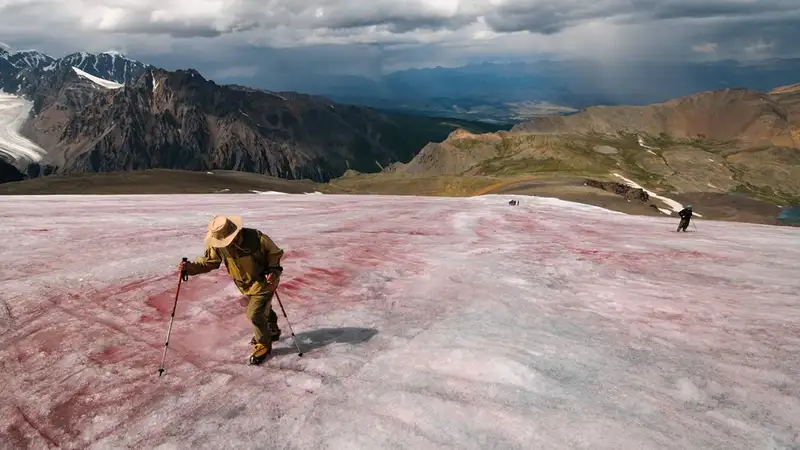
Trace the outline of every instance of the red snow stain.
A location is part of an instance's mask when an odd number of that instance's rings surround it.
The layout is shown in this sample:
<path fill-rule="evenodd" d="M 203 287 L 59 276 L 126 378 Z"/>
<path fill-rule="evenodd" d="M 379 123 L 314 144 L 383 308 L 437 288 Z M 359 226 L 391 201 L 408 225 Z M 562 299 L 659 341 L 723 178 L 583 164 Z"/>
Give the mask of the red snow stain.
<path fill-rule="evenodd" d="M 442 232 L 438 232 L 430 230 L 423 230 L 419 229 L 415 230 L 384 229 L 382 230 L 364 230 L 360 233 L 370 234 L 387 235 L 394 235 L 417 236 L 440 236 L 445 234 Z"/>
<path fill-rule="evenodd" d="M 302 278 L 294 278 L 289 280 L 281 282 L 279 288 L 281 290 L 295 291 L 311 284 Z"/>
<path fill-rule="evenodd" d="M 599 231 L 595 229 L 582 226 L 581 226 L 576 227 L 576 228 L 578 232 L 584 235 L 594 236 L 602 238 L 609 236 L 605 233 Z"/>
<path fill-rule="evenodd" d="M 173 277 L 177 286 L 179 274 L 178 276 L 177 270 L 173 275 L 165 275 L 131 282 L 115 287 L 109 287 L 103 290 L 107 295 L 112 294 L 116 295 L 128 293 L 155 283 L 167 280 Z"/>
<path fill-rule="evenodd" d="M 49 355 L 59 352 L 62 348 L 64 343 L 69 337 L 64 329 L 55 327 L 43 329 L 28 338 L 30 345 L 26 346 L 27 352 L 23 350 L 23 355 L 29 357 L 38 352 L 42 352 Z"/>
<path fill-rule="evenodd" d="M 680 264 L 688 262 L 713 261 L 720 261 L 724 258 L 706 253 L 694 251 L 662 251 L 640 252 L 626 252 L 590 249 L 583 249 L 564 245 L 564 248 L 581 259 L 597 264 L 617 266 L 633 273 L 651 273 L 665 270 L 667 264 Z"/>
<path fill-rule="evenodd" d="M 342 270 L 333 270 L 321 268 L 311 268 L 311 272 L 316 275 L 322 277 L 342 277 L 346 273 Z"/>
<path fill-rule="evenodd" d="M 320 233 L 330 234 L 341 233 L 350 233 L 358 231 L 363 227 L 360 225 L 350 225 L 348 226 L 342 226 L 325 230 L 320 231 Z"/>
<path fill-rule="evenodd" d="M 307 287 L 311 287 L 324 288 L 332 286 L 337 287 L 342 287 L 348 284 L 350 277 L 348 273 L 340 269 L 329 269 L 312 267 L 297 277 L 285 282 L 281 282 L 280 289 L 289 290 L 298 290 Z"/>
<path fill-rule="evenodd" d="M 82 430 L 92 425 L 92 419 L 97 416 L 113 416 L 115 423 L 93 438 L 95 442 L 126 427 L 129 420 L 140 415 L 168 391 L 175 395 L 181 395 L 187 388 L 180 385 L 171 385 L 167 388 L 147 379 L 158 376 L 149 372 L 157 372 L 157 368 L 144 374 L 136 368 L 150 367 L 149 363 L 140 358 L 129 368 L 140 375 L 127 375 L 122 378 L 110 376 L 108 380 L 98 379 L 92 384 L 75 386 L 53 399 L 47 415 L 43 417 L 33 417 L 41 429 L 48 430 L 56 441 L 63 440 L 76 441 L 81 438 Z M 96 394 L 102 391 L 102 395 Z"/>
<path fill-rule="evenodd" d="M 174 293 L 171 299 L 169 293 L 165 293 L 153 296 L 147 299 L 146 304 L 154 309 L 158 312 L 163 314 L 170 313 L 174 303 Z"/>
<path fill-rule="evenodd" d="M 99 353 L 93 355 L 92 358 L 100 363 L 117 363 L 125 359 L 128 355 L 126 351 L 122 348 L 117 346 L 111 346 L 105 348 Z"/>
<path fill-rule="evenodd" d="M 283 260 L 300 259 L 310 257 L 310 253 L 307 251 L 293 249 L 291 250 L 286 250 L 284 254 Z"/>
<path fill-rule="evenodd" d="M 540 232 L 544 230 L 539 221 L 534 217 L 514 215 L 509 215 L 504 218 L 513 228 L 512 228 L 515 232 L 528 234 Z M 482 219 L 480 223 L 481 226 L 493 226 L 489 223 L 486 223 L 486 219 Z"/>

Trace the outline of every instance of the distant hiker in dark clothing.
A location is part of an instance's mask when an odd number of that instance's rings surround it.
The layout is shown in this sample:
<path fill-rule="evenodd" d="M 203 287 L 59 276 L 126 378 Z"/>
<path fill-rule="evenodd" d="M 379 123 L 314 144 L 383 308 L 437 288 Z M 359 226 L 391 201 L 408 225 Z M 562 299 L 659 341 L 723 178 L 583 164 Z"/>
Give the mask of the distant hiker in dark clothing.
<path fill-rule="evenodd" d="M 681 217 L 681 220 L 676 231 L 680 232 L 682 229 L 685 233 L 690 222 L 692 215 L 692 205 L 688 205 L 677 214 Z"/>
<path fill-rule="evenodd" d="M 519 203 L 515 200 L 511 200 L 508 204 L 514 206 L 518 204 Z"/>

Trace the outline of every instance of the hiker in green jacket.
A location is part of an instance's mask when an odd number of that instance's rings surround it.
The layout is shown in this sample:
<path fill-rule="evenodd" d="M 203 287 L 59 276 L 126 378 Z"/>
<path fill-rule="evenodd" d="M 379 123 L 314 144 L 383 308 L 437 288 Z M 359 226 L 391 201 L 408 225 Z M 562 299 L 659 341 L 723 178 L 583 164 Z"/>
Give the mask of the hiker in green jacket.
<path fill-rule="evenodd" d="M 219 268 L 224 261 L 228 273 L 242 294 L 249 298 L 246 314 L 253 326 L 254 336 L 251 342 L 253 350 L 250 356 L 250 364 L 261 364 L 272 351 L 272 342 L 279 340 L 281 331 L 278 327 L 276 313 L 272 310 L 271 301 L 283 270 L 280 264 L 284 251 L 275 244 L 270 237 L 256 229 L 243 227 L 241 216 L 216 216 L 209 223 L 205 241 L 206 250 L 203 256 L 193 261 L 179 264 L 179 270 L 185 270 L 188 275 L 198 275 Z"/>

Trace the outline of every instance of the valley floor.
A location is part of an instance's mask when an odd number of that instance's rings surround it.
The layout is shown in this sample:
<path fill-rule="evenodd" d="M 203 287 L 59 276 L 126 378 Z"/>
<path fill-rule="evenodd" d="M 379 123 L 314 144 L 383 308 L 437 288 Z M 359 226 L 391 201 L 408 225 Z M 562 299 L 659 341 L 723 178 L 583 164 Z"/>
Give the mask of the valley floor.
<path fill-rule="evenodd" d="M 800 305 L 798 276 L 800 229 L 700 220 L 699 232 L 676 233 L 673 218 L 632 216 L 549 198 L 502 195 L 466 198 L 317 195 L 248 195 L 116 196 L 2 196 L 0 288 L 0 429 L 4 448 L 311 448 L 712 449 L 795 448 L 800 445 Z M 200 255 L 207 220 L 215 214 L 243 214 L 245 225 L 263 229 L 286 251 L 280 297 L 306 355 L 296 356 L 287 325 L 277 308 L 285 338 L 277 344 L 276 356 L 261 367 L 245 366 L 251 332 L 237 291 L 222 269 L 182 284 L 164 377 L 157 376 L 177 281 L 175 266 L 180 258 Z M 520 206 L 508 206 L 510 197 L 522 201 Z"/>
<path fill-rule="evenodd" d="M 307 180 L 287 180 L 253 173 L 219 170 L 209 171 L 192 171 L 153 169 L 130 172 L 88 173 L 41 177 L 25 181 L 0 184 L 0 195 L 46 195 L 69 194 L 113 195 L 128 194 L 235 194 L 261 192 L 307 193 L 320 192 L 328 194 L 435 196 L 464 197 L 489 194 L 518 195 L 551 197 L 600 207 L 629 214 L 664 217 L 663 213 L 649 204 L 628 200 L 620 195 L 583 185 L 587 178 L 619 182 L 624 181 L 609 174 L 542 173 L 525 177 L 452 176 L 417 175 L 390 173 L 348 175 L 332 180 L 328 183 L 317 183 Z M 668 198 L 683 204 L 695 204 L 695 210 L 706 219 L 777 225 L 787 225 L 777 220 L 782 210 L 774 204 L 754 199 L 741 194 L 695 192 L 678 195 L 666 194 Z M 651 199 L 651 204 L 668 211 L 671 207 L 657 199 Z M 677 217 L 673 212 L 671 216 L 677 222 Z"/>

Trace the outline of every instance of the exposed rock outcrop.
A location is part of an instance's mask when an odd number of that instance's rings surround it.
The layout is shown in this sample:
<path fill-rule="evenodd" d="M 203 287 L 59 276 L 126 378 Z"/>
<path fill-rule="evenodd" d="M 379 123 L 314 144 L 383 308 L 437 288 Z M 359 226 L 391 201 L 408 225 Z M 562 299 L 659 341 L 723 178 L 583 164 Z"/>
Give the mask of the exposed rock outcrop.
<path fill-rule="evenodd" d="M 11 52 L 0 48 L 0 88 L 34 102 L 31 114 L 21 133 L 49 152 L 45 158 L 29 166 L 28 173 L 32 176 L 62 173 L 125 171 L 155 168 L 201 170 L 225 169 L 259 173 L 284 178 L 304 178 L 321 181 L 340 176 L 349 168 L 366 173 L 375 172 L 400 161 L 407 162 L 430 140 L 441 139 L 443 130 L 408 130 L 408 119 L 362 107 L 337 104 L 321 97 L 288 92 L 274 92 L 233 85 L 219 85 L 204 78 L 195 70 L 166 71 L 132 60 L 114 52 L 96 54 L 76 53 L 58 59 L 36 52 Z M 28 161 L 15 161 L 22 168 Z"/>
<path fill-rule="evenodd" d="M 615 182 L 604 182 L 592 179 L 586 179 L 584 184 L 587 186 L 593 187 L 622 196 L 629 200 L 635 200 L 646 204 L 649 200 L 649 194 L 641 188 L 636 188 L 623 184 Z"/>
<path fill-rule="evenodd" d="M 21 181 L 26 178 L 17 168 L 12 165 L 1 159 L 0 160 L 0 183 L 12 182 L 17 181 Z"/>
<path fill-rule="evenodd" d="M 304 178 L 322 182 L 341 175 L 349 168 L 363 172 L 374 172 L 379 167 L 410 159 L 419 147 L 386 142 L 384 137 L 402 132 L 389 116 L 365 108 L 336 104 L 321 98 L 292 93 L 286 94 L 235 86 L 224 86 L 205 79 L 195 70 L 168 71 L 156 69 L 145 73 L 122 89 L 108 89 L 81 77 L 67 66 L 37 82 L 33 95 L 35 116 L 25 126 L 24 133 L 50 153 L 40 165 L 54 167 L 57 173 L 96 172 L 158 168 L 199 170 L 225 169 L 260 173 L 288 179 Z"/>

